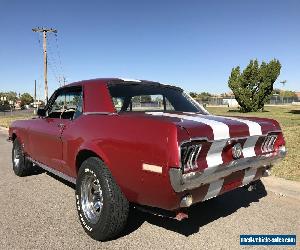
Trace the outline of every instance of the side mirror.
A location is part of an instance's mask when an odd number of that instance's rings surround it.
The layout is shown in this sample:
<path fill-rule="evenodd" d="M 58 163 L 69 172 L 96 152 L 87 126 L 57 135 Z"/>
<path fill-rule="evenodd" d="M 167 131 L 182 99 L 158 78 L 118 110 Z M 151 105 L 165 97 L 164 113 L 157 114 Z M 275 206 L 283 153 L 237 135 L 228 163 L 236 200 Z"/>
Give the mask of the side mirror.
<path fill-rule="evenodd" d="M 37 111 L 37 116 L 41 117 L 45 117 L 46 115 L 46 110 L 42 108 L 39 108 Z"/>

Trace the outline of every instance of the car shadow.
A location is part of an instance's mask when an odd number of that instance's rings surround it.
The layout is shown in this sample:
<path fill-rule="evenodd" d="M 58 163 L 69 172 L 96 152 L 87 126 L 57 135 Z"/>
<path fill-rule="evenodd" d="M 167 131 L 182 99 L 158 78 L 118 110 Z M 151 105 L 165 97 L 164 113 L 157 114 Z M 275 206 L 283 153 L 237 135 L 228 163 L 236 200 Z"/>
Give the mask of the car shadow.
<path fill-rule="evenodd" d="M 183 235 L 187 236 L 200 232 L 202 227 L 220 218 L 228 216 L 232 214 L 241 208 L 250 206 L 251 203 L 255 202 L 259 202 L 259 200 L 267 195 L 266 189 L 261 181 L 256 181 L 256 189 L 253 191 L 249 191 L 245 188 L 240 188 L 233 190 L 215 198 L 193 205 L 187 210 L 189 218 L 182 221 L 178 221 L 174 219 L 149 213 L 139 209 L 132 204 L 129 211 L 129 216 L 125 228 L 119 237 L 125 237 L 138 229 L 146 222 Z M 75 190 L 75 185 L 47 171 L 43 171 L 49 176 Z"/>
<path fill-rule="evenodd" d="M 59 181 L 69 187 L 75 190 L 76 187 L 75 184 L 68 181 L 50 172 L 46 171 L 44 171 L 47 175 L 57 180 L 58 181 Z"/>
<path fill-rule="evenodd" d="M 300 110 L 291 110 L 288 112 L 286 113 L 296 114 L 300 114 Z"/>
<path fill-rule="evenodd" d="M 43 174 L 45 174 L 66 185 L 67 186 L 75 190 L 76 187 L 75 184 L 68 181 L 48 171 L 36 165 L 36 167 L 34 167 L 30 173 L 30 176 L 38 175 Z"/>
<path fill-rule="evenodd" d="M 241 110 L 237 109 L 231 109 L 226 112 L 230 113 L 241 113 Z M 263 113 L 267 113 L 271 111 L 266 110 L 261 110 L 260 112 Z"/>
<path fill-rule="evenodd" d="M 39 167 L 34 167 L 29 174 L 31 176 L 39 175 L 46 172 L 45 171 L 45 170 Z"/>
<path fill-rule="evenodd" d="M 128 221 L 127 226 L 122 235 L 125 236 L 136 230 L 146 221 L 149 223 L 186 236 L 194 234 L 200 231 L 202 227 L 218 219 L 232 214 L 243 207 L 247 207 L 254 202 L 258 202 L 263 197 L 267 195 L 264 185 L 259 180 L 256 190 L 252 191 L 248 191 L 244 188 L 240 188 L 232 191 L 210 200 L 200 203 L 194 205 L 187 210 L 188 212 L 189 218 L 182 221 L 178 221 L 174 219 L 159 216 L 144 212 L 137 209 L 131 209 Z"/>

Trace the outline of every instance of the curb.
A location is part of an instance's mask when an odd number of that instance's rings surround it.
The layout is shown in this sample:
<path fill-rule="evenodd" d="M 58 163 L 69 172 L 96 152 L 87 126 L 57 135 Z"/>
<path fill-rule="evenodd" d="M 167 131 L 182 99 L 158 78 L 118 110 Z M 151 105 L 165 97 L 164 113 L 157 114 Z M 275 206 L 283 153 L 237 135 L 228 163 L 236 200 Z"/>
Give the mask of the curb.
<path fill-rule="evenodd" d="M 300 201 L 300 182 L 293 181 L 289 180 L 285 180 L 285 179 L 273 176 L 268 176 L 270 177 L 264 177 L 261 179 L 267 191 L 270 191 L 278 195 L 291 198 L 295 200 L 296 200 Z"/>
<path fill-rule="evenodd" d="M 300 182 L 292 181 L 277 177 L 271 176 L 267 176 L 269 177 L 264 177 L 261 179 L 267 191 L 270 191 L 278 195 L 291 198 L 295 200 L 296 200 L 300 201 Z M 0 127 L 0 132 L 4 133 L 8 133 L 8 128 L 2 127 Z"/>

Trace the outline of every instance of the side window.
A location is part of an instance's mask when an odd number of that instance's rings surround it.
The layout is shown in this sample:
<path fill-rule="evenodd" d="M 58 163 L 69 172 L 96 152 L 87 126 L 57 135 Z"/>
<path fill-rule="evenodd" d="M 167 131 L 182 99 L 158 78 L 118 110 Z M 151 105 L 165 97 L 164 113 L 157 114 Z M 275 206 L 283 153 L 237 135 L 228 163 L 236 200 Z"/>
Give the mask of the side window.
<path fill-rule="evenodd" d="M 120 97 L 112 97 L 113 102 L 115 107 L 118 112 L 122 110 L 121 109 L 123 106 L 124 102 L 124 98 Z"/>
<path fill-rule="evenodd" d="M 55 99 L 52 104 L 48 109 L 48 117 L 52 118 L 69 119 L 71 120 L 76 118 L 82 114 L 82 93 L 81 89 L 77 89 L 75 90 L 62 90 Z"/>
<path fill-rule="evenodd" d="M 162 110 L 174 111 L 174 108 L 167 98 L 166 98 L 161 95 L 144 95 L 140 96 L 136 96 L 132 97 L 130 107 L 128 107 L 127 112 L 129 108 L 130 110 L 131 111 L 149 111 L 147 110 L 156 111 L 164 111 Z"/>

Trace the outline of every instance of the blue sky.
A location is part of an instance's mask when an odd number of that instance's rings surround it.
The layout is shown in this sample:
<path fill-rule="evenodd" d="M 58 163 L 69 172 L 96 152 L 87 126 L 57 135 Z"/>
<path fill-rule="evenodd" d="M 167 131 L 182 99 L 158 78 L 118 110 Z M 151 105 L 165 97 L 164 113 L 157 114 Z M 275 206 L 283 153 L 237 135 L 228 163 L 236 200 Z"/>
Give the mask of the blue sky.
<path fill-rule="evenodd" d="M 64 74 L 69 82 L 100 77 L 120 76 L 128 78 L 145 79 L 177 84 L 188 91 L 205 91 L 220 93 L 229 91 L 227 81 L 232 67 L 239 65 L 244 67 L 252 57 L 261 60 L 279 59 L 282 64 L 281 74 L 275 86 L 280 87 L 279 80 L 287 80 L 285 88 L 300 91 L 300 1 L 259 0 L 245 1 L 184 1 L 180 0 L 166 1 L 112 1 L 30 1 L 0 0 L 0 91 L 13 90 L 19 92 L 33 92 L 33 81 L 38 80 L 38 93 L 43 96 L 43 81 L 42 52 L 38 34 L 31 31 L 32 27 L 41 26 L 52 27 L 58 29 L 57 41 L 54 35 L 49 34 L 49 93 L 58 87 L 57 77 Z"/>

